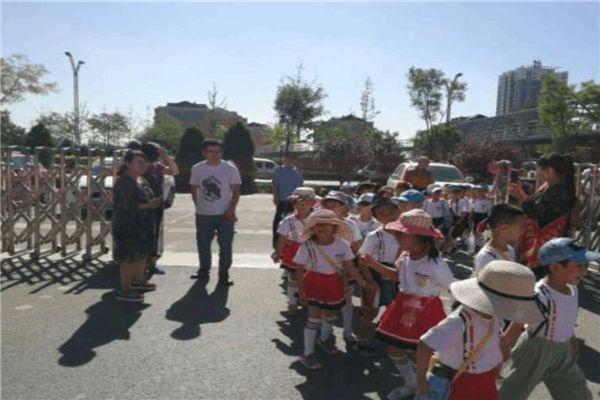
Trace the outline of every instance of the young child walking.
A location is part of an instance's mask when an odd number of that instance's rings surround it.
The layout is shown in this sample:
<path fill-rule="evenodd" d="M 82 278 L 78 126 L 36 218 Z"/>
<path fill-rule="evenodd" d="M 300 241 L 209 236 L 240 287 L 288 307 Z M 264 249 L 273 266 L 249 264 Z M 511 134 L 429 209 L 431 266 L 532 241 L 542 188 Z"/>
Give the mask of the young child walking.
<path fill-rule="evenodd" d="M 315 341 L 328 354 L 335 354 L 339 352 L 335 344 L 335 338 L 332 334 L 336 313 L 345 303 L 344 281 L 349 274 L 355 278 L 362 287 L 365 283 L 352 262 L 354 254 L 345 240 L 348 235 L 347 225 L 330 210 L 319 210 L 310 215 L 305 224 L 305 235 L 308 239 L 300 246 L 294 260 L 303 276 L 300 287 L 300 291 L 303 295 L 308 306 L 308 320 L 304 330 L 304 354 L 299 360 L 305 367 L 312 370 L 322 368 L 322 365 L 314 353 Z M 317 332 L 320 328 L 320 336 L 317 341 Z"/>
<path fill-rule="evenodd" d="M 554 400 L 565 399 L 592 400 L 592 395 L 587 387 L 585 375 L 577 364 L 579 347 L 575 334 L 578 312 L 578 292 L 577 287 L 587 270 L 587 263 L 600 260 L 600 253 L 588 251 L 581 245 L 570 238 L 556 238 L 543 244 L 538 254 L 542 270 L 548 275 L 536 284 L 536 292 L 546 320 L 539 324 L 527 324 L 526 329 L 523 333 L 521 324 L 512 323 L 503 339 L 508 349 L 517 341 L 516 345 L 512 351 L 512 366 L 500 389 L 500 398 L 504 400 L 526 400 L 536 386 L 543 381 Z"/>
<path fill-rule="evenodd" d="M 298 249 L 305 239 L 303 235 L 305 220 L 315 203 L 315 194 L 314 189 L 307 187 L 299 187 L 293 191 L 292 195 L 288 199 L 294 208 L 294 212 L 284 218 L 281 222 L 277 231 L 279 238 L 277 242 L 277 249 L 273 257 L 274 262 L 281 262 L 280 267 L 287 271 L 287 287 L 288 309 L 285 315 L 290 317 L 294 317 L 298 315 L 298 287 L 301 277 L 298 271 L 298 266 L 293 261 Z"/>
<path fill-rule="evenodd" d="M 400 248 L 403 252 L 395 263 L 395 268 L 391 268 L 375 261 L 370 255 L 362 256 L 363 261 L 376 271 L 385 277 L 399 282 L 399 293 L 381 317 L 379 326 L 376 332 L 376 337 L 388 344 L 388 355 L 404 379 L 404 385 L 397 388 L 387 395 L 390 400 L 400 399 L 413 394 L 418 386 L 413 363 L 407 352 L 416 350 L 419 338 L 433 326 L 446 317 L 439 294 L 449 288 L 454 279 L 448 265 L 441 257 L 434 240 L 443 236 L 433 225 L 431 218 L 424 210 L 412 210 L 401 215 L 398 220 L 387 224 L 385 228 L 394 232 Z"/>
<path fill-rule="evenodd" d="M 481 184 L 473 187 L 473 198 L 471 204 L 471 230 L 473 233 L 475 247 L 478 251 L 486 243 L 482 233 L 479 229 L 479 224 L 483 222 L 489 215 L 493 206 L 492 200 L 487 195 L 488 192 L 487 185 Z"/>
<path fill-rule="evenodd" d="M 474 259 L 474 274 L 477 275 L 486 265 L 495 260 L 499 260 L 516 261 L 516 253 L 510 243 L 517 243 L 520 239 L 525 215 L 522 209 L 509 204 L 498 204 L 491 209 L 490 214 L 486 221 L 491 230 L 491 240 L 482 247 Z"/>
<path fill-rule="evenodd" d="M 358 213 L 353 215 L 352 213 L 349 218 L 354 221 L 357 225 L 361 236 L 361 241 L 365 239 L 368 234 L 381 226 L 379 222 L 373 218 L 371 207 L 373 201 L 376 195 L 368 193 L 361 195 L 357 202 L 358 206 Z"/>
<path fill-rule="evenodd" d="M 424 400 L 442 399 L 455 400 L 498 400 L 498 394 L 495 382 L 499 367 L 508 354 L 504 355 L 501 349 L 501 334 L 502 318 L 522 322 L 535 322 L 543 319 L 536 303 L 534 294 L 535 276 L 527 267 L 508 261 L 494 261 L 477 277 L 453 283 L 449 290 L 461 305 L 445 319 L 422 336 L 417 351 L 418 398 Z M 437 352 L 437 357 L 431 362 L 434 352 Z"/>

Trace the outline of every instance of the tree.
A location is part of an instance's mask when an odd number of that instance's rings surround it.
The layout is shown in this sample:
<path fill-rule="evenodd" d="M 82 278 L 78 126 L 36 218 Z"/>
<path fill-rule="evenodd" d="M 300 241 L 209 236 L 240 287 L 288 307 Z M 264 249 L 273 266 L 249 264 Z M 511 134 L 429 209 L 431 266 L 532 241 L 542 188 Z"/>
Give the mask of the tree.
<path fill-rule="evenodd" d="M 327 97 L 322 86 L 314 82 L 310 83 L 305 80 L 302 75 L 302 65 L 301 64 L 295 77 L 285 76 L 278 87 L 274 107 L 278 116 L 278 122 L 286 128 L 286 137 L 284 151 L 288 152 L 294 139 L 299 139 L 302 131 L 313 127 L 315 119 L 323 115 L 325 111 L 323 101 Z"/>
<path fill-rule="evenodd" d="M 60 113 L 56 112 L 51 112 L 40 115 L 36 121 L 36 123 L 42 123 L 49 129 L 53 138 L 58 142 L 64 139 L 68 139 L 75 143 L 75 127 L 74 129 L 75 121 L 74 114 L 71 110 L 71 112 Z M 79 111 L 80 119 L 80 132 L 83 134 L 88 132 L 88 126 L 87 122 L 90 117 L 90 113 L 85 106 L 81 106 Z"/>
<path fill-rule="evenodd" d="M 439 161 L 448 161 L 455 150 L 462 140 L 462 135 L 454 126 L 448 125 L 437 125 L 428 130 L 422 131 L 418 131 L 414 141 L 414 145 L 416 150 L 434 160 Z"/>
<path fill-rule="evenodd" d="M 202 144 L 204 140 L 204 135 L 200 130 L 194 127 L 187 127 L 185 130 L 181 138 L 179 146 L 179 150 L 176 155 L 175 161 L 180 168 L 190 168 L 197 163 L 203 160 L 202 149 Z"/>
<path fill-rule="evenodd" d="M 142 139 L 158 143 L 159 144 L 172 152 L 176 152 L 180 141 L 183 135 L 183 130 L 179 123 L 176 119 L 163 115 L 157 117 L 153 125 L 142 135 Z"/>
<path fill-rule="evenodd" d="M 352 139 L 350 132 L 347 126 L 342 124 L 319 123 L 315 125 L 312 136 L 315 143 L 340 139 Z"/>
<path fill-rule="evenodd" d="M 213 81 L 212 89 L 207 92 L 208 100 L 208 107 L 209 109 L 207 114 L 208 124 L 208 135 L 215 138 L 218 130 L 218 116 L 217 114 L 219 109 L 226 109 L 226 98 L 219 99 L 219 93 L 217 89 L 216 85 Z"/>
<path fill-rule="evenodd" d="M 368 148 L 364 141 L 357 141 L 347 137 L 320 143 L 315 152 L 313 164 L 320 170 L 331 172 L 342 183 L 350 179 L 356 173 L 359 168 L 368 164 L 370 160 L 370 153 Z"/>
<path fill-rule="evenodd" d="M 364 138 L 369 157 L 369 167 L 376 175 L 383 176 L 389 176 L 398 165 L 406 160 L 403 154 L 403 150 L 397 139 L 396 135 L 389 132 L 374 129 L 368 131 L 364 134 Z"/>
<path fill-rule="evenodd" d="M 466 175 L 471 175 L 477 180 L 490 182 L 493 180 L 493 176 L 488 167 L 491 161 L 508 160 L 514 163 L 518 161 L 523 156 L 522 151 L 519 147 L 494 143 L 493 145 L 488 143 L 482 143 L 478 144 L 469 144 L 469 146 L 462 146 L 458 148 L 452 158 L 452 162 Z"/>
<path fill-rule="evenodd" d="M 8 104 L 20 102 L 29 94 L 40 95 L 44 95 L 57 90 L 57 84 L 54 82 L 43 82 L 42 79 L 49 71 L 41 64 L 32 64 L 27 56 L 18 54 L 4 58 L 0 58 L 0 75 L 1 91 L 0 104 Z"/>
<path fill-rule="evenodd" d="M 538 105 L 539 118 L 542 123 L 547 126 L 550 131 L 555 149 L 559 150 L 564 145 L 567 138 L 578 131 L 582 128 L 582 121 L 576 118 L 577 114 L 577 105 L 574 87 L 570 87 L 566 82 L 561 81 L 550 75 L 546 75 L 543 80 Z"/>
<path fill-rule="evenodd" d="M 466 82 L 459 82 L 458 78 L 462 76 L 462 73 L 459 73 L 451 80 L 444 78 L 443 83 L 446 90 L 446 123 L 449 124 L 451 119 L 451 111 L 452 105 L 455 101 L 462 102 L 465 100 L 465 93 L 468 86 Z"/>
<path fill-rule="evenodd" d="M 101 142 L 105 148 L 110 148 L 120 144 L 122 142 L 127 139 L 127 134 L 130 130 L 126 116 L 117 111 L 112 113 L 108 113 L 104 112 L 99 114 L 95 114 L 90 118 L 87 121 L 94 135 L 94 142 Z"/>
<path fill-rule="evenodd" d="M 223 158 L 234 162 L 238 167 L 242 180 L 242 191 L 245 193 L 250 193 L 255 191 L 254 185 L 254 181 L 256 169 L 253 159 L 255 150 L 255 147 L 249 131 L 240 121 L 230 127 L 224 138 L 224 151 Z"/>
<path fill-rule="evenodd" d="M 600 124 L 600 84 L 597 84 L 593 81 L 586 81 L 581 83 L 580 89 L 576 94 L 576 100 L 579 117 L 586 123 L 588 128 L 592 126 Z"/>
<path fill-rule="evenodd" d="M 371 77 L 367 77 L 364 89 L 361 95 L 360 106 L 362 114 L 362 118 L 366 121 L 372 121 L 381 112 L 376 111 L 374 99 L 374 91 L 373 84 L 370 78 Z"/>
<path fill-rule="evenodd" d="M 11 120 L 9 111 L 5 110 L 0 111 L 1 118 L 0 122 L 1 132 L 1 142 L 3 146 L 16 145 L 22 145 L 25 140 L 26 131 L 24 128 L 17 125 Z"/>
<path fill-rule="evenodd" d="M 25 146 L 33 148 L 42 146 L 47 148 L 42 150 L 39 154 L 39 160 L 45 167 L 49 167 L 51 163 L 51 152 L 50 148 L 54 147 L 54 142 L 50 132 L 43 124 L 38 123 L 28 132 L 25 138 Z"/>
<path fill-rule="evenodd" d="M 419 110 L 422 119 L 425 121 L 427 130 L 430 130 L 434 121 L 440 113 L 442 97 L 442 87 L 444 84 L 444 73 L 440 70 L 432 68 L 426 69 L 411 67 L 407 75 L 410 83 L 407 86 L 412 106 Z"/>
<path fill-rule="evenodd" d="M 267 143 L 274 146 L 284 146 L 286 138 L 286 128 L 279 124 L 275 124 L 273 127 L 269 127 L 265 129 L 263 135 Z"/>

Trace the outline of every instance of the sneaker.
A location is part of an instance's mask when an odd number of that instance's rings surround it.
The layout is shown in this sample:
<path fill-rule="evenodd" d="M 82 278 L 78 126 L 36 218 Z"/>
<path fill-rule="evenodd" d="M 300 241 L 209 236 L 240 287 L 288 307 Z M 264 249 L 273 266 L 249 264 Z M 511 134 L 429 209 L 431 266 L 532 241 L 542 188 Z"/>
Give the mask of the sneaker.
<path fill-rule="evenodd" d="M 353 348 L 353 350 L 360 354 L 360 355 L 368 357 L 372 357 L 376 356 L 376 352 L 375 349 L 364 342 L 357 342 L 352 348 Z"/>
<path fill-rule="evenodd" d="M 314 353 L 308 356 L 303 356 L 298 359 L 298 361 L 304 365 L 307 368 L 311 370 L 317 370 L 322 368 L 323 366 L 319 361 L 315 355 Z"/>
<path fill-rule="evenodd" d="M 218 281 L 218 285 L 225 286 L 232 286 L 234 285 L 234 281 L 227 276 L 223 276 L 225 277 L 220 277 Z"/>
<path fill-rule="evenodd" d="M 145 282 L 139 283 L 132 283 L 131 288 L 134 290 L 147 292 L 156 290 L 157 286 L 156 284 L 146 281 Z"/>
<path fill-rule="evenodd" d="M 319 339 L 316 340 L 317 345 L 323 349 L 327 354 L 332 355 L 339 353 L 341 351 L 336 347 L 335 342 L 335 337 L 331 335 L 327 341 L 322 341 Z"/>
<path fill-rule="evenodd" d="M 205 270 L 200 270 L 190 276 L 191 279 L 195 279 L 199 280 L 204 279 L 208 279 L 210 276 L 210 272 Z"/>
<path fill-rule="evenodd" d="M 347 345 L 348 344 L 352 345 L 356 343 L 357 343 L 357 339 L 355 335 L 352 333 L 344 333 L 343 335 L 343 339 Z"/>
<path fill-rule="evenodd" d="M 407 386 L 401 386 L 394 389 L 386 396 L 388 400 L 398 400 L 411 396 L 415 393 L 415 389 L 411 388 Z"/>
<path fill-rule="evenodd" d="M 127 302 L 143 302 L 144 300 L 144 296 L 143 294 L 131 291 L 132 292 L 124 292 L 120 290 L 116 292 L 116 296 L 117 300 Z"/>

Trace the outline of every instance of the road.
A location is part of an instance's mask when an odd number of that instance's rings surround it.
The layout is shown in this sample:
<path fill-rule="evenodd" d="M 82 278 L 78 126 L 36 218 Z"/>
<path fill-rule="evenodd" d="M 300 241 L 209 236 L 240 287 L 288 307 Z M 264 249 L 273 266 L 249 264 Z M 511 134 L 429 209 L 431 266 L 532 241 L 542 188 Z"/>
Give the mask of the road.
<path fill-rule="evenodd" d="M 237 284 L 228 290 L 216 289 L 214 278 L 205 286 L 188 279 L 197 266 L 193 207 L 188 195 L 178 195 L 175 205 L 167 214 L 164 263 L 168 271 L 166 275 L 153 278 L 160 289 L 147 295 L 146 305 L 116 303 L 112 292 L 118 281 L 117 270 L 104 259 L 83 265 L 77 257 L 60 261 L 44 258 L 33 264 L 25 257 L 6 258 L 2 264 L 2 399 L 333 399 L 382 399 L 399 382 L 379 343 L 379 356 L 369 359 L 347 352 L 325 359 L 326 369 L 308 373 L 295 361 L 301 350 L 302 319 L 289 322 L 278 313 L 285 307 L 280 271 L 270 260 L 270 224 L 273 208 L 268 195 L 244 196 L 240 203 L 232 276 Z M 600 399 L 600 275 L 592 270 L 582 285 L 578 335 L 585 341 L 580 361 L 596 399 Z M 455 275 L 462 279 L 470 273 L 469 259 L 462 253 L 451 263 Z M 550 398 L 545 388 L 540 386 L 531 398 L 538 400 Z"/>

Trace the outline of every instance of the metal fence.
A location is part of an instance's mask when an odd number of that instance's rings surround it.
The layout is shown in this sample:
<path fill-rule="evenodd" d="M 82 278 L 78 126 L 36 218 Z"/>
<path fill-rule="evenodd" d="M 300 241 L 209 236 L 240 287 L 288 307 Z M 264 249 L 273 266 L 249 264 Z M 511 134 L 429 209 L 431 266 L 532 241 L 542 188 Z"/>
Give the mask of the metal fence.
<path fill-rule="evenodd" d="M 28 149 L 14 146 L 0 149 L 1 168 L 0 211 L 2 253 L 13 255 L 28 252 L 33 260 L 43 255 L 59 253 L 63 256 L 81 252 L 85 262 L 108 252 L 107 239 L 110 233 L 110 215 L 112 204 L 112 185 L 115 180 L 119 163 L 112 160 L 121 160 L 122 150 L 118 150 L 108 157 L 103 151 L 91 149 L 83 156 L 78 150 L 69 148 L 55 149 L 39 147 L 31 155 Z M 44 168 L 40 160 L 44 158 L 51 158 L 50 167 Z"/>
<path fill-rule="evenodd" d="M 579 212 L 578 225 L 572 228 L 572 236 L 588 248 L 593 250 L 600 251 L 600 178 L 599 174 L 600 164 L 581 163 L 575 165 L 575 173 L 576 191 L 577 197 L 580 203 Z M 495 199 L 496 203 L 502 203 L 510 201 L 509 184 L 511 178 L 512 164 L 508 161 L 503 160 L 497 163 L 499 169 L 499 173 L 496 184 Z M 519 180 L 527 186 L 532 193 L 541 184 L 535 172 L 536 167 L 535 163 L 526 163 L 518 170 Z"/>

